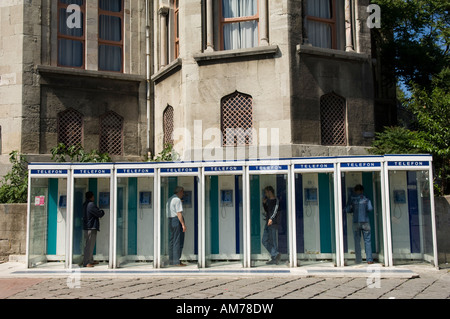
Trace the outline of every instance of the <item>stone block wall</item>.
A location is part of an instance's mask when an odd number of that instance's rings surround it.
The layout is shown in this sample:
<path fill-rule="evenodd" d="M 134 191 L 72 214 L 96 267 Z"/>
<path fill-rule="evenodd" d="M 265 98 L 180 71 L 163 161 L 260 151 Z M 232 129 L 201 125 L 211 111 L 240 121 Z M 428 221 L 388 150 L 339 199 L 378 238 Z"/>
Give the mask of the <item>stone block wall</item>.
<path fill-rule="evenodd" d="M 27 209 L 27 204 L 0 204 L 0 261 L 7 261 L 10 255 L 26 255 L 26 231 Z"/>

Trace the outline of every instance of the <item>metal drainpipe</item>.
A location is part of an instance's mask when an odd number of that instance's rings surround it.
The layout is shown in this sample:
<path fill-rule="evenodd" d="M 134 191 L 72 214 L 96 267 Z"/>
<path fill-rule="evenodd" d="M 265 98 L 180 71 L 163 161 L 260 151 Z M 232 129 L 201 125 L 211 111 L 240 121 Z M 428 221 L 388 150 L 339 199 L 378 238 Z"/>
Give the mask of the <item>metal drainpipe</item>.
<path fill-rule="evenodd" d="M 150 12 L 150 6 L 149 1 L 151 0 L 146 0 L 146 6 L 145 4 L 146 14 L 146 71 L 146 96 L 147 118 L 147 146 L 146 144 L 147 150 L 147 155 L 149 159 L 151 158 L 150 143 L 150 122 L 151 116 L 150 112 L 151 102 L 151 72 L 150 67 L 151 69 L 150 48 L 150 20 L 149 16 Z"/>

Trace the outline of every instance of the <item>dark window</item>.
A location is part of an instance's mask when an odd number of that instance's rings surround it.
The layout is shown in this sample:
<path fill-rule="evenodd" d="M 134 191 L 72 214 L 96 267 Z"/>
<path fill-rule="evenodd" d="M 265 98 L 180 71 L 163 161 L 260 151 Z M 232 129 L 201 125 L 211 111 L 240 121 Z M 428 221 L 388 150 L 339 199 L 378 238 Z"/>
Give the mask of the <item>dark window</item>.
<path fill-rule="evenodd" d="M 221 104 L 222 129 L 223 139 L 223 146 L 236 146 L 251 145 L 253 137 L 253 100 L 251 96 L 237 92 L 223 98 Z"/>
<path fill-rule="evenodd" d="M 123 155 L 123 118 L 115 112 L 109 112 L 100 118 L 100 153 L 107 153 L 110 155 Z"/>
<path fill-rule="evenodd" d="M 68 147 L 76 145 L 83 146 L 83 115 L 79 112 L 73 109 L 68 110 L 58 114 L 58 143 L 63 143 Z"/>
<path fill-rule="evenodd" d="M 346 119 L 346 100 L 334 93 L 330 93 L 321 97 L 320 103 L 321 125 L 321 139 L 322 145 L 341 146 L 347 146 Z"/>
<path fill-rule="evenodd" d="M 168 144 L 172 144 L 173 146 L 174 140 L 173 142 L 174 122 L 174 110 L 172 106 L 168 106 L 165 110 L 163 114 L 163 131 L 164 135 L 163 140 L 164 145 Z"/>

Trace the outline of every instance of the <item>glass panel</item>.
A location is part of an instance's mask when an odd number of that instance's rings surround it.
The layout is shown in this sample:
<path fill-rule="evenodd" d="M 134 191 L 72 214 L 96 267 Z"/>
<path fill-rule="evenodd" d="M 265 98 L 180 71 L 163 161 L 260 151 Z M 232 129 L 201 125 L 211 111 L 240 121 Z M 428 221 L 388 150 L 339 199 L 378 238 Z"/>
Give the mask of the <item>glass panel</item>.
<path fill-rule="evenodd" d="M 74 27 L 69 27 L 75 22 L 71 20 L 74 19 L 73 14 L 75 14 L 71 11 L 64 8 L 59 9 L 59 32 L 63 35 L 78 37 L 82 37 L 84 32 L 83 24 L 84 22 L 84 16 L 82 12 L 79 13 L 79 20 L 76 21 L 77 22 L 79 21 L 79 24 Z M 68 23 L 68 18 L 69 20 L 72 23 Z"/>
<path fill-rule="evenodd" d="M 312 16 L 328 19 L 331 19 L 332 15 L 331 12 L 332 4 L 331 0 L 308 0 L 307 5 L 307 11 L 308 11 L 307 15 Z"/>
<path fill-rule="evenodd" d="M 59 262 L 58 265 L 63 266 L 66 258 L 66 218 L 67 209 L 66 205 L 67 195 L 67 179 L 31 179 L 30 219 L 29 246 L 29 258 L 28 263 L 29 267 L 36 267 L 51 262 Z"/>
<path fill-rule="evenodd" d="M 153 178 L 141 177 L 143 178 L 117 178 L 117 267 L 137 266 L 140 265 L 151 266 L 154 259 L 153 251 L 154 245 L 154 221 L 153 206 L 154 202 L 153 198 L 154 190 Z"/>
<path fill-rule="evenodd" d="M 99 8 L 106 11 L 117 12 L 121 12 L 122 10 L 122 0 L 100 0 L 99 3 Z"/>
<path fill-rule="evenodd" d="M 332 49 L 332 29 L 330 24 L 307 20 L 308 39 L 311 44 L 316 47 Z"/>
<path fill-rule="evenodd" d="M 223 28 L 224 50 L 231 50 L 248 48 L 257 47 L 259 42 L 258 33 L 258 21 L 245 21 L 247 22 L 231 23 L 225 24 Z"/>
<path fill-rule="evenodd" d="M 275 266 L 287 267 L 289 258 L 288 235 L 287 221 L 288 217 L 287 192 L 288 187 L 287 174 L 281 174 L 277 175 L 250 175 L 250 216 L 251 238 L 251 267 L 270 266 Z M 269 218 L 273 220 L 273 224 L 269 227 L 268 223 Z"/>
<path fill-rule="evenodd" d="M 235 265 L 237 267 L 242 267 L 243 261 L 243 204 L 242 181 L 242 176 L 206 176 L 205 208 L 206 242 L 206 263 L 207 267 L 214 267 Z"/>
<path fill-rule="evenodd" d="M 122 70 L 122 48 L 117 46 L 99 45 L 99 70 L 119 72 Z"/>
<path fill-rule="evenodd" d="M 223 18 L 230 18 L 247 17 L 256 15 L 258 12 L 258 0 L 223 0 L 222 10 Z"/>
<path fill-rule="evenodd" d="M 63 39 L 58 39 L 58 61 L 59 65 L 63 66 L 74 67 L 83 67 L 83 54 L 84 50 L 82 41 L 78 41 Z"/>
<path fill-rule="evenodd" d="M 122 22 L 121 18 L 113 16 L 100 15 L 99 20 L 99 38 L 103 40 L 120 42 L 122 39 Z"/>
<path fill-rule="evenodd" d="M 111 205 L 110 198 L 110 178 L 93 178 L 91 179 L 75 179 L 74 183 L 73 224 L 73 252 L 72 260 L 73 264 L 84 265 L 95 263 L 99 263 L 104 264 L 109 262 L 110 228 L 110 209 Z M 103 211 L 104 215 L 98 219 L 99 231 L 95 231 L 96 225 L 96 220 L 91 214 L 90 218 L 85 218 L 86 194 L 88 191 L 93 193 L 94 198 L 92 212 L 103 215 L 97 211 Z M 92 228 L 89 232 L 88 228 Z"/>
<path fill-rule="evenodd" d="M 335 266 L 336 262 L 335 221 L 334 194 L 334 174 L 330 173 L 309 173 L 305 174 L 295 174 L 296 223 L 297 257 L 299 267 L 300 266 L 320 263 L 324 265 Z"/>
<path fill-rule="evenodd" d="M 395 265 L 411 263 L 418 263 L 416 261 L 433 262 L 433 251 L 432 230 L 429 175 L 428 171 L 389 171 L 390 205 L 390 212 L 392 239 L 393 261 Z"/>
<path fill-rule="evenodd" d="M 177 266 L 181 264 L 188 266 L 196 267 L 198 259 L 198 194 L 197 177 L 162 177 L 161 182 L 161 267 Z M 177 213 L 182 210 L 182 217 L 185 223 L 186 230 L 184 233 Z M 175 194 L 175 192 L 179 187 L 183 190 Z"/>
<path fill-rule="evenodd" d="M 379 262 L 384 263 L 383 238 L 382 207 L 381 202 L 381 177 L 379 172 L 345 172 L 342 177 L 343 224 L 344 244 L 344 257 L 345 265 L 351 265 L 360 264 L 364 261 L 368 263 Z"/>

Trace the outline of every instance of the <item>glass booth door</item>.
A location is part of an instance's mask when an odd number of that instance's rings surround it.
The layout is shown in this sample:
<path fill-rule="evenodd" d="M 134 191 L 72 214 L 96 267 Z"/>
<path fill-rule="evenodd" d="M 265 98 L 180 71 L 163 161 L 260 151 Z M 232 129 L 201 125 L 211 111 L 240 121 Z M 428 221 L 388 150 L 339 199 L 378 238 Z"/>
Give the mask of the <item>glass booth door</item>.
<path fill-rule="evenodd" d="M 320 265 L 327 266 L 336 266 L 336 236 L 335 199 L 334 164 L 329 163 L 321 164 L 299 164 L 295 165 L 295 173 L 294 177 L 295 189 L 295 210 L 297 261 L 297 266 Z M 321 172 L 313 172 L 318 169 Z"/>
<path fill-rule="evenodd" d="M 140 175 L 130 176 L 119 172 L 130 170 L 122 169 L 117 169 L 116 188 L 116 260 L 115 267 L 119 268 L 123 267 L 140 266 L 153 267 L 154 257 L 154 202 L 155 195 L 154 180 L 154 176 L 149 174 L 144 176 Z M 141 168 L 136 170 L 142 170 Z"/>
<path fill-rule="evenodd" d="M 368 163 L 374 165 L 374 167 L 361 170 L 354 169 L 351 164 L 342 163 L 340 167 L 345 166 L 341 171 L 341 179 L 342 225 L 343 240 L 342 245 L 344 261 L 344 266 L 349 266 L 361 264 L 386 264 L 384 244 L 384 215 L 383 211 L 381 163 Z M 353 168 L 348 169 L 349 166 Z"/>
<path fill-rule="evenodd" d="M 206 167 L 204 179 L 205 186 L 204 208 L 205 216 L 204 220 L 205 230 L 205 259 L 206 267 L 213 267 L 230 266 L 239 268 L 243 267 L 243 261 L 244 249 L 243 245 L 244 239 L 243 234 L 243 167 Z M 231 171 L 240 172 L 240 175 L 234 174 L 217 174 L 218 169 L 224 170 L 228 168 Z"/>
<path fill-rule="evenodd" d="M 29 198 L 28 202 L 29 208 L 27 255 L 29 268 L 48 266 L 60 266 L 64 268 L 68 266 L 67 259 L 67 229 L 68 225 L 67 204 L 67 198 L 68 180 L 67 176 L 53 176 L 43 177 L 39 175 L 38 170 L 32 170 L 30 173 L 30 183 Z"/>
<path fill-rule="evenodd" d="M 107 266 L 112 269 L 112 254 L 111 250 L 113 246 L 112 234 L 113 232 L 113 207 L 111 189 L 112 191 L 112 168 L 102 169 L 103 168 L 90 169 L 82 169 L 77 167 L 74 171 L 73 178 L 73 200 L 72 233 L 72 265 L 77 265 L 82 267 L 92 263 L 95 267 L 102 266 Z M 84 206 L 86 202 L 86 196 L 87 192 L 92 192 L 94 196 L 94 205 L 105 214 L 99 220 L 99 231 L 89 232 L 84 223 Z M 91 244 L 94 249 L 89 249 Z"/>

